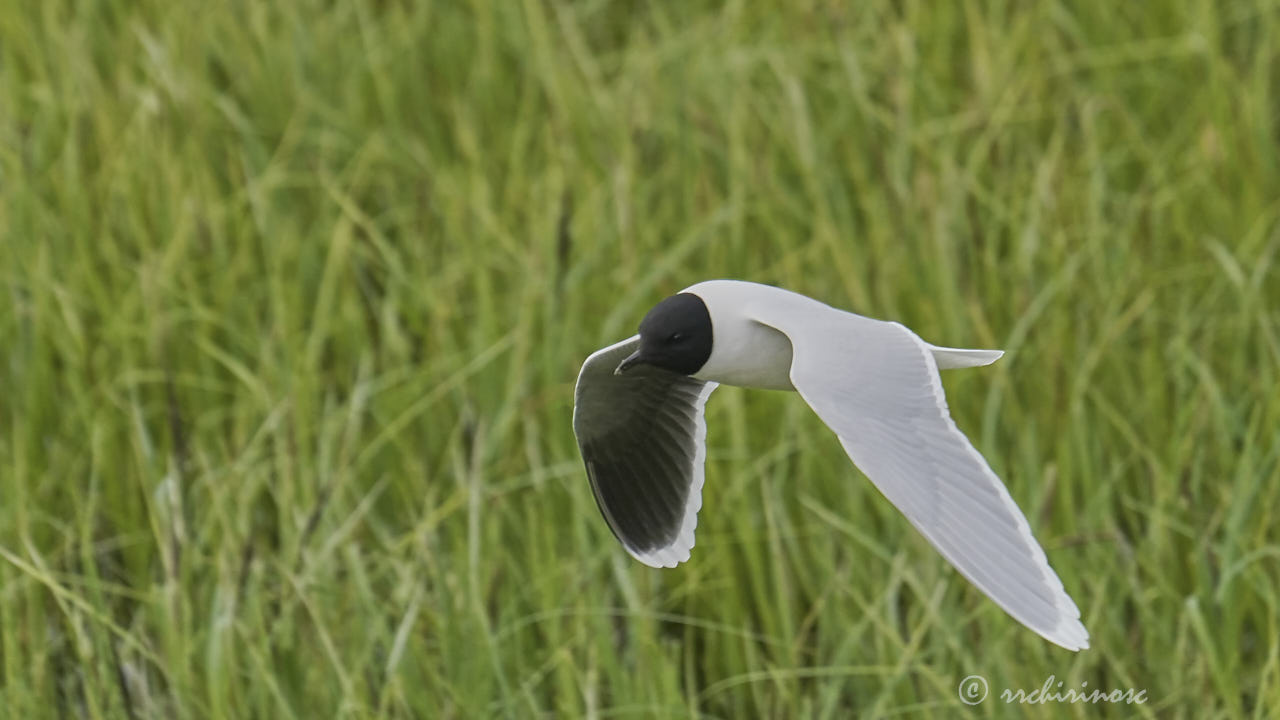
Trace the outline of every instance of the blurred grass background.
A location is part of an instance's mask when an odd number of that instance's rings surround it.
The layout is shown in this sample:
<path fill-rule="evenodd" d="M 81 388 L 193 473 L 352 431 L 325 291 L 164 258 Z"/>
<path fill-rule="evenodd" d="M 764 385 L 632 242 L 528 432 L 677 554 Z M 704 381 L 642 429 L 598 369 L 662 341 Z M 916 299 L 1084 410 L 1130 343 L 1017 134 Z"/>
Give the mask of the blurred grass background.
<path fill-rule="evenodd" d="M 1274 717 L 1280 702 L 1280 313 L 1280 13 L 1276 1 L 840 3 L 303 0 L 296 3 L 0 0 L 0 709 L 11 718 L 921 717 Z M 954 573 L 852 467 L 818 420 L 795 395 L 722 389 L 711 402 L 707 498 L 692 562 L 665 572 L 629 560 L 595 509 L 570 428 L 572 381 L 588 352 L 629 334 L 652 302 L 713 276 L 776 283 L 862 314 L 900 320 L 936 344 L 1008 349 L 997 366 L 945 375 L 954 416 L 1007 482 L 1083 614 L 1093 649 L 1069 654 L 1018 625 Z M 1144 706 L 1004 705 L 999 690 L 1040 688 L 1051 674 L 1067 688 L 1146 689 Z M 985 675 L 993 694 L 977 709 L 961 705 L 956 686 L 968 674 Z"/>

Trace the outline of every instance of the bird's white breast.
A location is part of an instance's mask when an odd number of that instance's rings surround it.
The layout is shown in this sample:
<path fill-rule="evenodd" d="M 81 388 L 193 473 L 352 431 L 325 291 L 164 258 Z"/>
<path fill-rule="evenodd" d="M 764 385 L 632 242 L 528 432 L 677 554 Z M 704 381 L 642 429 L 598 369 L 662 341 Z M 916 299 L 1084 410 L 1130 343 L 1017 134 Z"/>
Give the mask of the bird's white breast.
<path fill-rule="evenodd" d="M 682 291 L 698 295 L 705 303 L 711 316 L 713 339 L 711 356 L 694 377 L 724 384 L 761 389 L 794 390 L 790 377 L 792 357 L 792 343 L 785 334 L 753 319 L 752 308 L 765 304 L 774 305 L 805 305 L 808 311 L 831 308 L 814 300 L 779 288 L 740 281 L 714 280 L 696 284 Z"/>

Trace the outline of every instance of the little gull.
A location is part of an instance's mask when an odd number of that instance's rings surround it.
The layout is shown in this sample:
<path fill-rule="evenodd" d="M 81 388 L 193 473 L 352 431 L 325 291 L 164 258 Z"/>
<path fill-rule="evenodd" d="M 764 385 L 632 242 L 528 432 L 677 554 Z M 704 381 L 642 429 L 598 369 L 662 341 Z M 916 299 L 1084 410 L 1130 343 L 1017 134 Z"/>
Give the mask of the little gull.
<path fill-rule="evenodd" d="M 1002 351 L 946 348 L 931 345 L 901 324 L 859 316 L 777 287 L 739 281 L 713 280 L 696 284 L 654 306 L 639 324 L 639 334 L 590 354 L 583 364 L 576 386 L 573 425 L 597 504 L 614 534 L 633 557 L 651 567 L 672 567 L 689 559 L 701 501 L 706 450 L 705 403 L 718 384 L 796 391 L 836 435 L 851 460 L 953 566 L 1011 616 L 1050 641 L 1070 650 L 1088 648 L 1088 633 L 1079 620 L 1079 613 L 1004 485 L 950 417 L 938 370 L 988 365 L 1002 356 Z"/>

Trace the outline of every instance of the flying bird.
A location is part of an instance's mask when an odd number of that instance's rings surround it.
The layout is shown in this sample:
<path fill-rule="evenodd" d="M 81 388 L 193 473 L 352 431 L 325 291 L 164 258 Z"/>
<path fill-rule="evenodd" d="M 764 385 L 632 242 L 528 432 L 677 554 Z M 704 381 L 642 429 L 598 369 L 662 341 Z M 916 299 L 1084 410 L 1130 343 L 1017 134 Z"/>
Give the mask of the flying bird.
<path fill-rule="evenodd" d="M 863 317 L 780 288 L 742 281 L 712 280 L 694 285 L 656 304 L 641 321 L 638 334 L 592 353 L 584 362 L 576 384 L 573 425 L 596 502 L 613 533 L 631 556 L 651 567 L 673 567 L 690 558 L 701 501 L 706 450 L 705 402 L 719 384 L 797 392 L 836 435 L 851 460 L 944 558 L 1007 613 L 1048 640 L 1072 651 L 1088 648 L 1088 635 L 1071 600 L 1006 488 L 950 416 L 938 370 L 991 365 L 1004 352 L 931 346 L 902 324 Z"/>

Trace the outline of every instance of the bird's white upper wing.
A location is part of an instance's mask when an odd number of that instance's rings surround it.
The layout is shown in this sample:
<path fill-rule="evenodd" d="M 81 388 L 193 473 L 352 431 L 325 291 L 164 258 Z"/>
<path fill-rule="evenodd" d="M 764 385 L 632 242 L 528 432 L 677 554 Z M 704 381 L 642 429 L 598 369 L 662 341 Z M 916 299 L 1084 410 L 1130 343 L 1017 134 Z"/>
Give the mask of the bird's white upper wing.
<path fill-rule="evenodd" d="M 703 413 L 706 400 L 717 385 L 647 365 L 636 366 L 621 376 L 613 373 L 621 361 L 639 347 L 638 335 L 595 352 L 584 362 L 575 388 L 574 429 L 598 506 L 616 536 L 631 555 L 651 567 L 672 567 L 690 558 L 704 478 L 706 428 Z"/>
<path fill-rule="evenodd" d="M 1057 645 L 1073 650 L 1088 648 L 1088 634 L 1079 619 L 1079 612 L 1032 535 L 1026 519 L 994 472 L 951 419 L 933 355 L 926 343 L 901 324 L 874 320 L 823 306 L 818 312 L 790 313 L 782 310 L 760 313 L 759 321 L 788 335 L 794 348 L 790 379 L 803 398 L 835 433 L 853 462 L 958 571 L 1016 619 Z"/>

